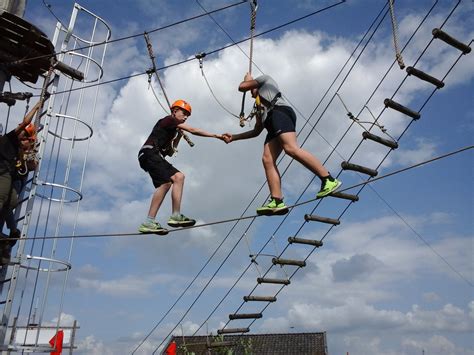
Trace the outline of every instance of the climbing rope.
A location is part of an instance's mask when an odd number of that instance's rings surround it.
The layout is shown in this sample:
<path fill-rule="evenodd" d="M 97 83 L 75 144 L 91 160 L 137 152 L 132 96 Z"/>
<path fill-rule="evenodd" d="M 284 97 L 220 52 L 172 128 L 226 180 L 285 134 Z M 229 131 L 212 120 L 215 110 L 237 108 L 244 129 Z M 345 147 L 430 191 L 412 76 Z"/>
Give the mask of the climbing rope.
<path fill-rule="evenodd" d="M 258 5 L 256 0 L 252 0 L 250 1 L 251 11 L 251 15 L 250 38 L 249 61 L 249 67 L 248 71 L 250 75 L 252 73 L 252 69 L 253 47 L 253 42 L 255 30 L 256 20 L 256 13 Z M 245 102 L 246 92 L 244 92 L 242 97 L 241 110 L 239 117 L 240 121 L 240 127 L 244 127 L 246 119 L 245 117 L 244 108 Z"/>
<path fill-rule="evenodd" d="M 400 69 L 404 69 L 405 65 L 399 48 L 398 27 L 395 17 L 393 0 L 388 0 L 389 2 L 390 15 L 391 19 L 393 38 L 394 46 L 396 54 L 396 59 L 400 68 Z"/>
<path fill-rule="evenodd" d="M 152 92 L 156 100 L 159 104 L 163 110 L 165 114 L 168 114 L 168 111 L 161 101 L 158 97 L 155 91 L 151 82 L 152 78 L 152 71 L 149 71 L 147 72 L 148 76 L 148 88 L 151 89 Z"/>

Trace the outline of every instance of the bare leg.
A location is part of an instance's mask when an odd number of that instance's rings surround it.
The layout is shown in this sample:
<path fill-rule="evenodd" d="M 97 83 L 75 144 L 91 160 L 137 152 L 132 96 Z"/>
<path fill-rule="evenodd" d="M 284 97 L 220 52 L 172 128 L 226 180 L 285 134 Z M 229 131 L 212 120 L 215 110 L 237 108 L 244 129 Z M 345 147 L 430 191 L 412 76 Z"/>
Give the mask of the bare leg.
<path fill-rule="evenodd" d="M 170 188 L 172 183 L 166 183 L 156 188 L 153 194 L 148 214 L 148 218 L 149 217 L 154 219 L 155 218 L 160 207 L 166 195 Z"/>
<path fill-rule="evenodd" d="M 285 153 L 296 160 L 316 175 L 321 178 L 325 177 L 329 175 L 328 171 L 317 158 L 310 153 L 303 149 L 298 146 L 295 132 L 287 132 L 283 133 L 277 137 Z"/>
<path fill-rule="evenodd" d="M 264 149 L 263 153 L 262 160 L 271 196 L 277 198 L 282 198 L 281 183 L 281 178 L 276 163 L 277 158 L 282 153 L 282 148 L 278 139 L 274 139 L 264 145 Z"/>
<path fill-rule="evenodd" d="M 171 178 L 173 184 L 172 191 L 172 213 L 175 214 L 179 214 L 181 209 L 181 204 L 185 177 L 183 173 L 179 172 L 176 172 Z"/>

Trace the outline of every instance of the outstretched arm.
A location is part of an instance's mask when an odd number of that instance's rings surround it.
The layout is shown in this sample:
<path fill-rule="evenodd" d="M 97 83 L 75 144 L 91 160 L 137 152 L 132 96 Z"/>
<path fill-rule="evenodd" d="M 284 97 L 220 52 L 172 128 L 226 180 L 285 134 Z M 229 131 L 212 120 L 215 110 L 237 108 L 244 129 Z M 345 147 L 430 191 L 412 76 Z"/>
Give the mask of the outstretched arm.
<path fill-rule="evenodd" d="M 194 135 L 200 136 L 203 137 L 217 138 L 223 140 L 223 135 L 219 134 L 210 133 L 204 130 L 190 126 L 184 123 L 177 125 L 178 129 L 179 128 Z"/>
<path fill-rule="evenodd" d="M 261 118 L 257 116 L 256 121 L 256 123 L 253 129 L 242 133 L 237 134 L 225 133 L 223 136 L 225 142 L 228 143 L 238 140 L 241 140 L 253 138 L 259 135 L 262 131 L 264 127 Z"/>

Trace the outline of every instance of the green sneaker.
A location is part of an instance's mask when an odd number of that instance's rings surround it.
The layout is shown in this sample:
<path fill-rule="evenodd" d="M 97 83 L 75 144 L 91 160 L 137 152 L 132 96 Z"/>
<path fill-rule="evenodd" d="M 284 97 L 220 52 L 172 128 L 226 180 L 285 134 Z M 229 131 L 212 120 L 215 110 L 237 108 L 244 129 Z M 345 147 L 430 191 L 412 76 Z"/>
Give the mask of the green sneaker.
<path fill-rule="evenodd" d="M 341 186 L 342 182 L 336 179 L 335 178 L 332 182 L 330 179 L 326 178 L 325 180 L 324 178 L 321 184 L 321 190 L 316 194 L 317 198 L 321 198 L 330 194 L 334 192 Z"/>
<path fill-rule="evenodd" d="M 273 198 L 271 199 L 270 199 L 268 204 L 258 208 L 257 209 L 256 211 L 258 215 L 283 215 L 289 212 L 288 208 L 284 203 L 282 200 L 280 203 L 277 203 L 275 199 Z"/>
<path fill-rule="evenodd" d="M 164 235 L 168 234 L 168 230 L 164 228 L 157 222 L 153 221 L 154 222 L 145 222 L 140 225 L 138 229 L 139 233 L 154 233 L 160 235 Z"/>
<path fill-rule="evenodd" d="M 168 225 L 172 227 L 187 227 L 194 226 L 196 222 L 196 220 L 187 217 L 182 214 L 181 214 L 177 216 L 171 216 L 168 221 Z"/>

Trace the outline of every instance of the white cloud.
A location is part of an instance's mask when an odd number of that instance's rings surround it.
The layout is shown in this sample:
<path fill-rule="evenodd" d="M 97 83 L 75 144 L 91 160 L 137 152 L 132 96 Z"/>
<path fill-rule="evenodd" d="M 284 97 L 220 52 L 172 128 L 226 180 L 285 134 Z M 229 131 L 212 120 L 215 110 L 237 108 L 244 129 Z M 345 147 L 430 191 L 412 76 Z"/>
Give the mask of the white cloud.
<path fill-rule="evenodd" d="M 116 354 L 112 350 L 107 347 L 101 340 L 96 339 L 93 335 L 89 335 L 79 341 L 77 345 L 78 349 L 74 351 L 79 354 L 96 355 L 111 355 Z"/>
<path fill-rule="evenodd" d="M 106 281 L 82 278 L 78 277 L 75 281 L 80 289 L 91 289 L 96 291 L 101 294 L 105 294 L 110 296 L 121 297 L 137 296 L 139 297 L 152 295 L 151 289 L 157 284 L 171 281 L 165 277 L 159 276 L 150 276 L 143 278 L 138 278 L 134 276 L 125 276 L 115 280 L 104 280 Z"/>
<path fill-rule="evenodd" d="M 422 340 L 414 339 L 410 337 L 403 341 L 403 346 L 407 351 L 412 352 L 418 352 L 422 351 L 426 354 L 443 355 L 470 355 L 474 354 L 474 350 L 471 348 L 464 348 L 457 346 L 447 338 L 442 335 L 435 335 L 426 340 Z"/>

